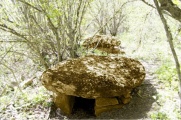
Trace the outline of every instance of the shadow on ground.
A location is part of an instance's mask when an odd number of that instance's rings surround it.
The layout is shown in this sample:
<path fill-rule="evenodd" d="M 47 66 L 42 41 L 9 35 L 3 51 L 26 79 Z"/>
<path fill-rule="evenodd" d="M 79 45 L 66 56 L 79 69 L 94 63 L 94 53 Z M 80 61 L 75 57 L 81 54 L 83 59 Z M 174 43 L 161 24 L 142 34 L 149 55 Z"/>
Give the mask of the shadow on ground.
<path fill-rule="evenodd" d="M 137 91 L 139 92 L 134 92 L 133 98 L 132 98 L 131 102 L 123 107 L 122 109 L 110 111 L 110 112 L 103 113 L 99 116 L 96 118 L 105 118 L 110 119 L 108 118 L 119 119 L 138 119 L 149 118 L 149 116 L 147 114 L 150 110 L 152 106 L 152 105 L 155 101 L 155 100 L 152 96 L 158 93 L 152 84 L 143 84 L 143 85 L 137 88 Z"/>
<path fill-rule="evenodd" d="M 155 100 L 152 96 L 156 95 L 157 93 L 156 88 L 148 81 L 150 80 L 145 80 L 141 86 L 136 88 L 132 93 L 133 97 L 130 103 L 123 106 L 124 107 L 120 109 L 116 109 L 106 112 L 102 113 L 100 116 L 96 117 L 92 114 L 89 113 L 83 109 L 77 109 L 72 115 L 68 116 L 63 116 L 61 112 L 61 110 L 57 110 L 51 118 L 52 120 L 59 119 L 67 118 L 68 119 L 138 119 L 149 118 L 149 116 L 147 114 L 150 110 L 152 106 L 152 105 L 155 101 Z"/>

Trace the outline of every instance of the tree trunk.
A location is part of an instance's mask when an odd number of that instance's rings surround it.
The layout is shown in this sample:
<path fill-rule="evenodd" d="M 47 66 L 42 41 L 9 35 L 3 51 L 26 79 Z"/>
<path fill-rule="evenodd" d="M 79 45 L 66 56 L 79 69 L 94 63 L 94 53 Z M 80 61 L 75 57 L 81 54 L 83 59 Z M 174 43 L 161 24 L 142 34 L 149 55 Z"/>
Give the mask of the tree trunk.
<path fill-rule="evenodd" d="M 170 14 L 172 17 L 180 22 L 181 22 L 181 9 L 176 5 L 172 2 L 174 0 L 159 0 L 159 2 L 161 6 L 159 7 L 161 10 L 165 10 L 170 13 Z"/>
<path fill-rule="evenodd" d="M 181 74 L 179 61 L 175 50 L 174 47 L 173 42 L 173 38 L 170 30 L 166 20 L 164 17 L 162 12 L 160 8 L 157 0 L 154 0 L 154 2 L 160 17 L 162 22 L 164 26 L 164 27 L 167 37 L 171 50 L 175 61 L 177 71 L 179 82 L 179 94 L 178 92 L 180 99 L 180 110 L 181 108 Z"/>

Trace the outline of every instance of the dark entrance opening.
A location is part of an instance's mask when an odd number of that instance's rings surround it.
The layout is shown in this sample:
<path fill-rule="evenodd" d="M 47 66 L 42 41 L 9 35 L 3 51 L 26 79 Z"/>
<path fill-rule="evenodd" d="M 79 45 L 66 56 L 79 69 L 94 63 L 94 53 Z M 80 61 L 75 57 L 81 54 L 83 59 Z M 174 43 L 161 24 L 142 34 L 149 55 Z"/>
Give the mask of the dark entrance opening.
<path fill-rule="evenodd" d="M 73 109 L 73 113 L 76 113 L 78 111 L 83 111 L 87 113 L 87 114 L 94 115 L 94 109 L 95 103 L 95 99 L 88 99 L 80 97 L 75 97 L 75 101 Z"/>

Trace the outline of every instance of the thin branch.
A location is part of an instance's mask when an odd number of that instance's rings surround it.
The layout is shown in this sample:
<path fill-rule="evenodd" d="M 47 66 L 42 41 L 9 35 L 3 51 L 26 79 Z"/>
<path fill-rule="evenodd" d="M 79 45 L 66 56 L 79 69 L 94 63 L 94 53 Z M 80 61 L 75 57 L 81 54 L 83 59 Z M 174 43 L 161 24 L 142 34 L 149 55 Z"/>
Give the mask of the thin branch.
<path fill-rule="evenodd" d="M 23 52 L 21 53 L 22 52 L 13 51 L 9 51 L 9 53 L 13 53 L 16 54 L 27 57 L 28 58 L 34 61 L 33 59 L 34 58 L 29 55 L 24 54 Z"/>
<path fill-rule="evenodd" d="M 26 37 L 24 37 L 28 35 L 24 35 L 19 33 L 15 30 L 12 28 L 11 28 L 4 24 L 0 24 L 0 29 L 4 30 L 5 31 L 9 32 L 13 34 L 26 40 L 28 39 Z"/>
<path fill-rule="evenodd" d="M 41 32 L 45 31 L 43 29 L 39 24 L 33 15 L 30 15 L 30 16 L 36 24 L 41 31 Z"/>
<path fill-rule="evenodd" d="M 23 93 L 23 92 L 20 86 L 19 82 L 16 77 L 14 72 L 13 69 L 12 69 L 5 64 L 1 62 L 0 64 L 4 66 L 5 67 L 10 70 L 13 75 L 13 76 L 15 80 L 17 84 L 18 82 L 17 86 L 19 90 Z"/>
<path fill-rule="evenodd" d="M 10 47 L 9 50 L 4 55 L 2 54 L 0 56 L 2 56 L 0 61 L 2 61 L 7 55 L 11 49 L 14 47 L 15 44 Z M 2 55 L 3 55 L 3 56 Z"/>
<path fill-rule="evenodd" d="M 0 97 L 2 97 L 5 92 L 6 92 L 7 88 L 3 87 L 4 88 L 0 94 Z"/>
<path fill-rule="evenodd" d="M 14 43 L 12 42 L 16 43 L 26 42 L 28 41 L 23 40 L 18 40 L 20 39 L 16 40 L 12 39 L 14 40 L 7 40 L 9 41 L 5 40 L 0 40 L 0 43 L 5 43 L 3 42 L 8 43 Z"/>
<path fill-rule="evenodd" d="M 41 12 L 43 11 L 38 8 L 23 0 L 16 0 L 23 3 L 37 10 L 37 11 Z"/>
<path fill-rule="evenodd" d="M 150 4 L 144 0 L 142 0 L 144 3 L 151 7 L 156 9 L 155 6 L 154 6 Z"/>

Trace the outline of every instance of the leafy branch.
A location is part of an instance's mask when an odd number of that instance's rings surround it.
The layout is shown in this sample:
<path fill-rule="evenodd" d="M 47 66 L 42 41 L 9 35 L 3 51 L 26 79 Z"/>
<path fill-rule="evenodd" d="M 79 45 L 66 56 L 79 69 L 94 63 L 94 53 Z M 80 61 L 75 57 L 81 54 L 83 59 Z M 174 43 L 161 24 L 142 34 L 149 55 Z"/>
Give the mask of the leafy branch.
<path fill-rule="evenodd" d="M 26 40 L 28 39 L 24 36 L 28 36 L 26 35 L 24 35 L 18 32 L 12 28 L 11 28 L 8 26 L 4 24 L 0 24 L 0 29 L 3 29 L 1 30 L 9 32 L 17 36 Z"/>

